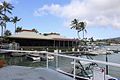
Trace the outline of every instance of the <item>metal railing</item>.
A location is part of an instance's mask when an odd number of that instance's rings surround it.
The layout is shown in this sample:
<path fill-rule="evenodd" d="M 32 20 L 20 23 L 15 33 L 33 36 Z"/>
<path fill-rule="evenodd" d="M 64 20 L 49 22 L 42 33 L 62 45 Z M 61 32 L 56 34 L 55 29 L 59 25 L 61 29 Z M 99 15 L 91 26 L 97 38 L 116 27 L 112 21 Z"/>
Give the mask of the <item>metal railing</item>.
<path fill-rule="evenodd" d="M 58 57 L 63 57 L 73 59 L 74 61 L 73 67 L 74 67 L 73 75 L 72 75 L 74 80 L 75 80 L 76 76 L 76 67 L 75 69 L 76 65 L 76 60 L 84 61 L 89 62 L 95 63 L 102 64 L 110 66 L 119 67 L 120 69 L 120 64 L 116 63 L 108 62 L 96 60 L 92 60 L 78 57 L 65 55 L 59 54 L 57 53 L 59 52 L 54 52 L 40 51 L 31 51 L 17 50 L 8 50 L 0 49 L 0 51 L 9 52 L 17 52 L 30 53 L 28 54 L 33 53 L 40 54 L 41 53 L 45 53 L 47 57 L 46 64 L 46 68 L 49 68 L 48 62 L 49 64 L 48 55 L 52 55 L 56 56 L 56 70 L 58 67 Z"/>

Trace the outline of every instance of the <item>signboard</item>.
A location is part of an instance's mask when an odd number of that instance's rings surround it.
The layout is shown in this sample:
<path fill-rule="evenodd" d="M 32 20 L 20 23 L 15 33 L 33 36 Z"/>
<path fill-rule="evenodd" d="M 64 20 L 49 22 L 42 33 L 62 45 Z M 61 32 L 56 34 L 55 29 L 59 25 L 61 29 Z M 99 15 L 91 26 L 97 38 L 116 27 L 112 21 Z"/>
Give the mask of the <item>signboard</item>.
<path fill-rule="evenodd" d="M 105 80 L 105 68 L 95 67 L 94 66 L 93 73 L 93 80 Z"/>

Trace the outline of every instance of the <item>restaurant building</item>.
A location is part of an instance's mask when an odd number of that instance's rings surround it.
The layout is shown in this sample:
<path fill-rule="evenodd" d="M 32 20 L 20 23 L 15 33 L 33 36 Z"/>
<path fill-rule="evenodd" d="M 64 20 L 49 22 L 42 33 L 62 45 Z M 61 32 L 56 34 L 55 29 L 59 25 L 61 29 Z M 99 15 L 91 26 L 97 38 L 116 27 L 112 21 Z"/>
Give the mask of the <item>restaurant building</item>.
<path fill-rule="evenodd" d="M 36 31 L 28 30 L 21 30 L 21 31 L 14 34 L 8 37 L 9 41 L 14 41 L 20 44 L 21 47 L 48 47 L 59 48 L 63 47 L 61 48 L 66 48 L 75 47 L 78 43 L 78 39 L 74 39 L 68 38 L 65 37 L 60 35 L 61 34 L 55 33 L 48 33 L 42 34 L 34 32 Z"/>

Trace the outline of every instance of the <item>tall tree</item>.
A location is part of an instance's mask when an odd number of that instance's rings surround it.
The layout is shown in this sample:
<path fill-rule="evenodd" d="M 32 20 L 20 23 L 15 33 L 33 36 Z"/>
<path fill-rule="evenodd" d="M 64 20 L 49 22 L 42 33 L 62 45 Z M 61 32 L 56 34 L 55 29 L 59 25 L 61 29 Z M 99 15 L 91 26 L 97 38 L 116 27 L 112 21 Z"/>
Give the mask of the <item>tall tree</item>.
<path fill-rule="evenodd" d="M 12 6 L 13 5 L 5 1 L 3 3 L 2 1 L 3 11 L 5 16 L 7 12 L 11 14 L 13 13 L 11 12 L 14 7 Z"/>
<path fill-rule="evenodd" d="M 10 18 L 8 16 L 4 15 L 2 18 L 3 25 L 4 29 L 4 34 L 6 30 L 6 23 L 9 22 L 10 22 Z"/>
<path fill-rule="evenodd" d="M 0 7 L 2 16 L 1 15 L 2 20 L 5 25 L 4 26 L 5 30 L 3 31 L 6 31 L 6 23 L 10 21 L 10 19 L 7 15 L 7 13 L 12 14 L 12 9 L 15 7 L 11 6 L 13 5 L 5 1 L 4 1 L 2 2 Z"/>
<path fill-rule="evenodd" d="M 1 35 L 3 38 L 3 31 L 4 33 L 3 28 L 5 25 L 5 24 L 2 20 L 0 23 L 1 29 Z"/>
<path fill-rule="evenodd" d="M 37 33 L 38 33 L 37 29 L 33 28 L 32 31 L 36 32 Z"/>
<path fill-rule="evenodd" d="M 15 32 L 20 32 L 22 29 L 22 27 L 18 27 L 20 26 L 17 27 Z"/>
<path fill-rule="evenodd" d="M 2 10 L 3 8 L 1 4 L 0 5 L 0 20 L 1 32 L 1 36 L 3 36 L 3 24 L 2 17 L 3 15 Z"/>
<path fill-rule="evenodd" d="M 0 19 L 3 14 L 2 11 L 3 13 L 3 7 L 0 3 Z"/>
<path fill-rule="evenodd" d="M 71 29 L 73 29 L 77 30 L 78 38 L 80 39 L 79 33 L 82 31 L 83 31 L 83 40 L 84 38 L 84 33 L 87 32 L 85 28 L 86 24 L 86 22 L 79 22 L 79 20 L 78 19 L 74 19 L 71 23 Z"/>
<path fill-rule="evenodd" d="M 21 20 L 21 18 L 19 18 L 16 16 L 14 17 L 13 17 L 11 21 L 13 22 L 14 25 L 15 23 L 15 33 L 16 31 L 16 26 L 17 22 Z"/>
<path fill-rule="evenodd" d="M 80 31 L 79 27 L 80 29 L 79 21 L 77 19 L 73 19 L 75 20 L 71 21 L 71 29 L 76 29 L 77 31 L 78 38 L 80 39 L 79 33 Z"/>
<path fill-rule="evenodd" d="M 6 35 L 4 36 L 10 36 L 11 34 L 10 30 L 6 30 L 4 34 Z"/>
<path fill-rule="evenodd" d="M 86 22 L 81 22 L 79 23 L 81 27 L 81 31 L 83 31 L 83 38 L 84 40 L 84 35 L 87 31 L 85 27 L 86 26 Z"/>

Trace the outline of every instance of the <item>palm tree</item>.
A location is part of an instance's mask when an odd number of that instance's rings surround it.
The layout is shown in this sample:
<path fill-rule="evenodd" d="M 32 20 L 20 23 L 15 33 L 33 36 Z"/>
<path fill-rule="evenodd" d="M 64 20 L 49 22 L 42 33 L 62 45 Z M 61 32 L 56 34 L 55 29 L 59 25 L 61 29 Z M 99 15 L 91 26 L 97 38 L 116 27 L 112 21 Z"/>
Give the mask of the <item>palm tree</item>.
<path fill-rule="evenodd" d="M 10 22 L 10 18 L 8 16 L 4 15 L 2 18 L 3 23 L 4 25 L 3 24 L 4 28 L 4 33 L 6 30 L 6 23 L 9 22 Z"/>
<path fill-rule="evenodd" d="M 21 20 L 21 18 L 19 18 L 16 16 L 14 17 L 13 17 L 11 21 L 13 22 L 14 25 L 15 23 L 15 33 L 16 31 L 16 26 L 17 22 Z"/>
<path fill-rule="evenodd" d="M 3 38 L 3 31 L 4 33 L 3 28 L 5 25 L 3 21 L 0 22 L 1 30 L 1 35 Z"/>
<path fill-rule="evenodd" d="M 1 36 L 3 36 L 4 30 L 5 32 L 4 27 L 6 30 L 6 22 L 9 22 L 10 20 L 10 18 L 9 17 L 4 15 L 5 16 L 0 16 L 0 25 L 2 29 L 1 30 Z"/>
<path fill-rule="evenodd" d="M 71 29 L 73 29 L 77 30 L 78 37 L 80 40 L 79 32 L 83 31 L 83 40 L 84 38 L 84 33 L 87 32 L 85 28 L 86 24 L 85 22 L 79 22 L 79 20 L 78 19 L 74 19 L 71 23 Z"/>
<path fill-rule="evenodd" d="M 6 30 L 4 34 L 6 35 L 4 36 L 10 36 L 11 34 L 10 30 Z"/>
<path fill-rule="evenodd" d="M 2 13 L 3 11 L 3 7 L 4 6 L 0 5 L 0 17 L 4 14 Z"/>
<path fill-rule="evenodd" d="M 1 36 L 3 36 L 3 24 L 2 17 L 3 15 L 2 10 L 3 8 L 1 4 L 0 7 L 0 20 L 1 32 Z"/>
<path fill-rule="evenodd" d="M 7 11 L 8 13 L 12 14 L 12 12 L 11 12 L 14 7 L 13 8 L 12 4 L 8 3 L 5 1 L 1 3 L 3 4 L 2 5 L 4 14 L 5 16 Z"/>
<path fill-rule="evenodd" d="M 90 42 L 94 42 L 94 38 L 92 36 L 90 39 L 89 37 Z"/>
<path fill-rule="evenodd" d="M 2 21 L 3 21 L 5 25 L 4 26 L 5 30 L 3 31 L 6 31 L 6 22 L 9 22 L 10 20 L 10 18 L 6 15 L 8 11 L 9 14 L 12 14 L 12 12 L 11 12 L 14 7 L 12 6 L 13 5 L 5 1 L 3 1 L 1 6 L 0 7 L 0 8 L 2 12 L 1 12 L 3 16 L 2 17 Z"/>
<path fill-rule="evenodd" d="M 22 27 L 18 27 L 20 26 L 17 27 L 15 32 L 20 32 L 22 29 Z"/>
<path fill-rule="evenodd" d="M 85 29 L 86 23 L 87 22 L 80 22 L 81 30 L 82 32 L 83 30 L 83 40 L 84 38 L 84 34 L 88 31 Z"/>
<path fill-rule="evenodd" d="M 78 21 L 79 20 L 75 19 L 71 22 L 71 29 L 76 29 L 77 31 L 78 38 L 80 39 L 79 33 L 80 31 L 79 30 L 80 26 Z"/>
<path fill-rule="evenodd" d="M 38 33 L 37 29 L 33 28 L 32 31 L 36 32 L 37 33 Z"/>

